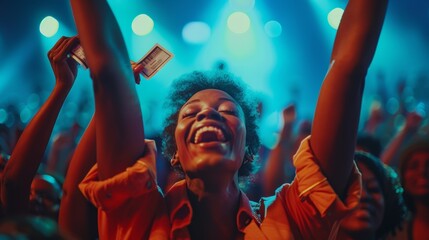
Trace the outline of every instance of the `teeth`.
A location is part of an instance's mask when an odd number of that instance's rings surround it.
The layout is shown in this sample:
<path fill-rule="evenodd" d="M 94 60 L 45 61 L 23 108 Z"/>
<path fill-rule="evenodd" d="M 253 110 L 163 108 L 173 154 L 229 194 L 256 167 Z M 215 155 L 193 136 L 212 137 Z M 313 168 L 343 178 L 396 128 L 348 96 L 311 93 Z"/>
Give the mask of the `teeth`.
<path fill-rule="evenodd" d="M 225 141 L 225 137 L 221 129 L 218 128 L 213 126 L 207 126 L 203 127 L 198 130 L 197 131 L 195 135 L 194 142 L 194 143 L 198 143 L 202 141 L 202 133 L 208 132 L 212 132 L 216 134 L 217 140 L 222 142 Z"/>

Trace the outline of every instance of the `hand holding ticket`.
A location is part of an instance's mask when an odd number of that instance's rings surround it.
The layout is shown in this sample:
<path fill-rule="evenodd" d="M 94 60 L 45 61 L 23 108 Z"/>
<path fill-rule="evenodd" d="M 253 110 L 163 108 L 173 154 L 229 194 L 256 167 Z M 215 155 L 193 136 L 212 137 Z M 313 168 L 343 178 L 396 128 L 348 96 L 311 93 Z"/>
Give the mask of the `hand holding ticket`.
<path fill-rule="evenodd" d="M 160 45 L 159 44 L 155 44 L 149 52 L 138 61 L 136 66 L 134 69 L 139 72 L 147 79 L 149 79 L 157 73 L 173 56 L 173 54 L 168 51 Z"/>
<path fill-rule="evenodd" d="M 141 74 L 147 79 L 149 79 L 155 75 L 173 56 L 173 54 L 158 44 L 156 44 L 137 62 L 131 61 L 132 68 L 135 75 L 136 84 L 140 84 L 140 79 L 139 74 Z M 79 45 L 71 51 L 70 56 L 77 62 L 85 69 L 88 68 L 85 56 L 82 47 Z"/>

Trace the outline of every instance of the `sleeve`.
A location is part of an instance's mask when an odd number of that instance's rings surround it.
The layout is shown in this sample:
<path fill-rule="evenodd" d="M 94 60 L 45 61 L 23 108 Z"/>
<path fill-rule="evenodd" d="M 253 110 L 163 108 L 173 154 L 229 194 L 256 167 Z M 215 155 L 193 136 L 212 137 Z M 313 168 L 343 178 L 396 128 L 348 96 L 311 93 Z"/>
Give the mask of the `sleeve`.
<path fill-rule="evenodd" d="M 101 181 L 98 178 L 98 168 L 97 164 L 90 170 L 84 179 L 80 184 L 79 187 L 83 195 L 98 208 L 105 211 L 109 211 L 118 207 L 125 203 L 128 199 L 133 198 L 156 191 L 160 191 L 156 182 L 156 169 L 155 165 L 156 157 L 156 149 L 154 141 L 146 141 L 147 145 L 147 150 L 142 158 L 137 161 L 134 165 L 128 168 L 123 172 L 116 175 L 111 178 Z"/>
<path fill-rule="evenodd" d="M 345 198 L 342 201 L 333 189 L 317 164 L 309 142 L 310 136 L 303 140 L 299 149 L 294 157 L 294 163 L 297 172 L 295 179 L 289 187 L 284 187 L 277 193 L 279 198 L 284 199 L 285 206 L 288 217 L 291 221 L 292 228 L 298 229 L 299 232 L 293 234 L 303 237 L 301 239 L 335 239 L 340 224 L 340 220 L 355 208 L 359 204 L 362 184 L 360 173 L 355 164 L 351 175 L 347 191 Z"/>

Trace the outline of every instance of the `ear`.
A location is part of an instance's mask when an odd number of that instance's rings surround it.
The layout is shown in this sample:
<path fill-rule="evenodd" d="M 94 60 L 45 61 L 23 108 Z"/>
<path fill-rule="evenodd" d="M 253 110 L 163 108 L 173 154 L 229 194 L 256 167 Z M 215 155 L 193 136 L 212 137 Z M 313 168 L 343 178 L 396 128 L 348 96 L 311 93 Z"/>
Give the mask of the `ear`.
<path fill-rule="evenodd" d="M 180 162 L 179 160 L 178 153 L 176 152 L 170 161 L 171 166 L 175 167 L 180 166 Z"/>

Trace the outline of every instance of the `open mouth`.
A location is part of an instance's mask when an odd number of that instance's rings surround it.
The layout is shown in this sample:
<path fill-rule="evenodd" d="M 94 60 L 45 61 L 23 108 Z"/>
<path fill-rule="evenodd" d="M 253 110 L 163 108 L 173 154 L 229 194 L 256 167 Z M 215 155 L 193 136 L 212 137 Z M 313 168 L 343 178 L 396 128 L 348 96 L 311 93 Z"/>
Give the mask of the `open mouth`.
<path fill-rule="evenodd" d="M 226 135 L 222 129 L 216 126 L 206 126 L 199 128 L 195 133 L 191 141 L 195 144 L 203 143 L 216 142 L 225 142 L 227 138 L 226 139 Z"/>

